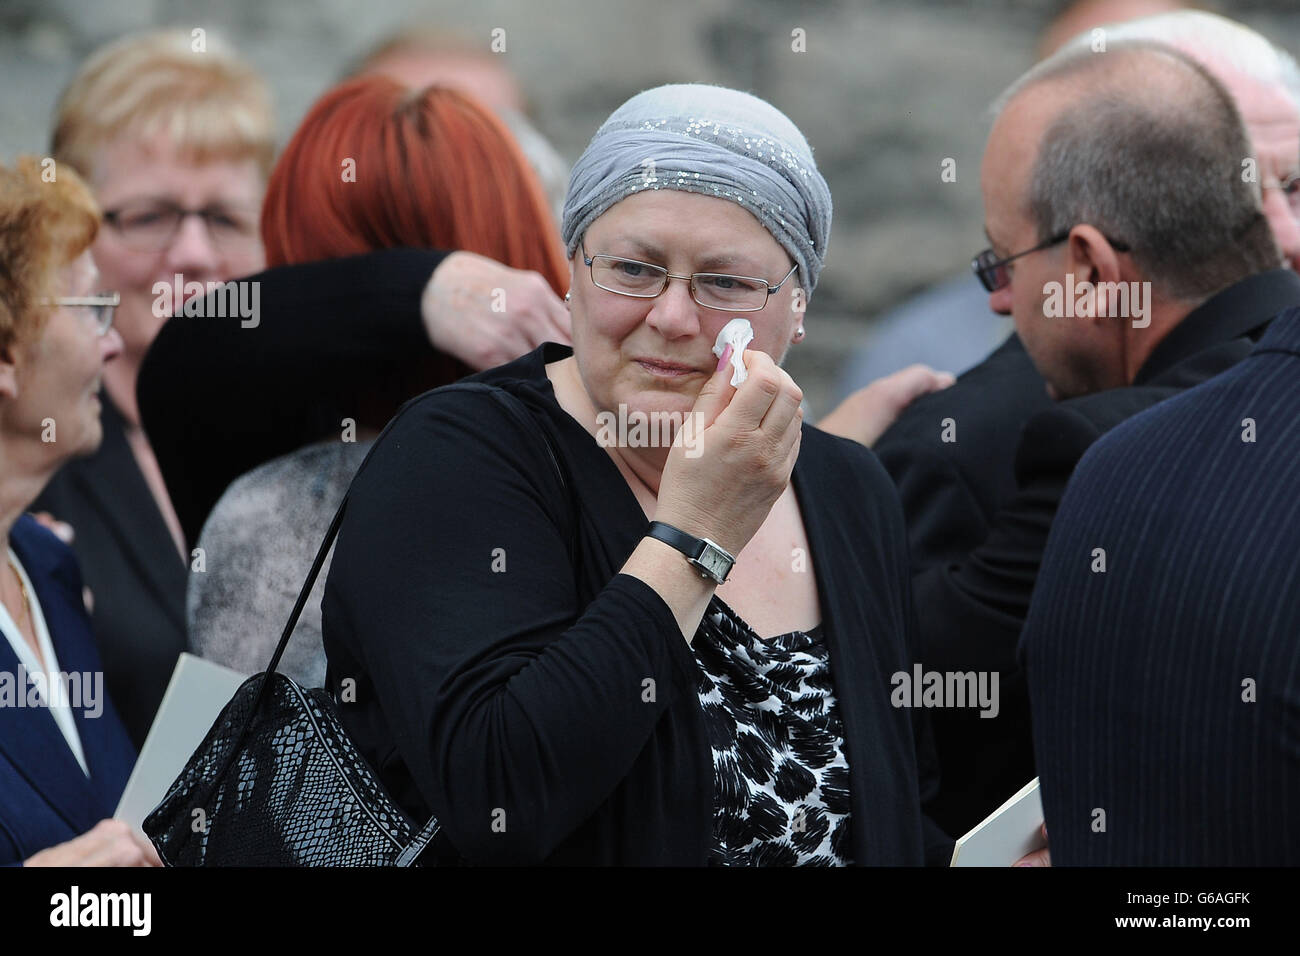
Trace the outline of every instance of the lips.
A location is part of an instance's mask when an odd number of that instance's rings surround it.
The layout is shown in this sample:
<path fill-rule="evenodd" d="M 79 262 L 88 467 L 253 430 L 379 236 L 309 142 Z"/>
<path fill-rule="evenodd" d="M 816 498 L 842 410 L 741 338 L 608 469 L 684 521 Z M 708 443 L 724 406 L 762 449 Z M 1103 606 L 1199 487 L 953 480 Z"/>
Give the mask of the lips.
<path fill-rule="evenodd" d="M 682 375 L 699 372 L 698 368 L 678 362 L 674 362 L 651 357 L 638 357 L 633 360 L 652 373 L 664 375 Z"/>

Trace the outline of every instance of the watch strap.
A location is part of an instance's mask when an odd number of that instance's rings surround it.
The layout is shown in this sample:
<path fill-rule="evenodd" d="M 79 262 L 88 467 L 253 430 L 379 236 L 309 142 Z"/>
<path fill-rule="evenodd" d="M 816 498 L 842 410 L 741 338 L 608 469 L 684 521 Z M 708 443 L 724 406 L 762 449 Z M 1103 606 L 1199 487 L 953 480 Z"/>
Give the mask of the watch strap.
<path fill-rule="evenodd" d="M 651 520 L 647 534 L 665 543 L 679 551 L 689 558 L 698 558 L 703 552 L 705 545 L 703 540 L 687 533 L 667 523 Z"/>

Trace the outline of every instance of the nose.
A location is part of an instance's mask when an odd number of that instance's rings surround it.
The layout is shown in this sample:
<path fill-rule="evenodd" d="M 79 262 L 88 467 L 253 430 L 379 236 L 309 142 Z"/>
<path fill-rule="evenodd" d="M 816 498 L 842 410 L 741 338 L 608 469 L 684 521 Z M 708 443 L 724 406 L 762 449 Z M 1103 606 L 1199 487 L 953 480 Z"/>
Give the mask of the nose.
<path fill-rule="evenodd" d="M 224 259 L 213 242 L 205 221 L 198 215 L 187 215 L 181 222 L 165 254 L 167 271 L 182 274 L 186 280 L 202 281 L 216 281 L 227 277 L 218 274 Z"/>
<path fill-rule="evenodd" d="M 1300 223 L 1286 196 L 1279 189 L 1265 189 L 1264 194 L 1264 212 L 1277 243 L 1285 257 L 1290 268 L 1300 272 Z"/>
<path fill-rule="evenodd" d="M 693 299 L 688 280 L 670 278 L 668 286 L 659 296 L 652 300 L 652 306 L 646 318 L 647 323 L 667 339 L 697 335 L 701 329 L 697 311 L 701 308 Z"/>
<path fill-rule="evenodd" d="M 106 363 L 123 351 L 123 341 L 116 328 L 110 327 L 108 331 L 99 337 L 101 356 L 101 362 Z"/>
<path fill-rule="evenodd" d="M 989 294 L 989 307 L 995 313 L 1003 315 L 1010 315 L 1012 311 L 1012 297 L 1011 286 L 1009 285 Z"/>

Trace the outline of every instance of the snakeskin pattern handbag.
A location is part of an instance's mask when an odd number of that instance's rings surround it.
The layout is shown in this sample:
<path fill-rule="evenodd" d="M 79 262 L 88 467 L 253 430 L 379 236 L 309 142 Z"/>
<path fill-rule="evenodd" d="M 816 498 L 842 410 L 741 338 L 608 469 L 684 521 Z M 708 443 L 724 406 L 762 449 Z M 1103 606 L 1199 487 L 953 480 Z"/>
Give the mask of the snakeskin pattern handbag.
<path fill-rule="evenodd" d="M 249 678 L 236 692 L 161 802 L 141 825 L 167 866 L 410 866 L 439 831 L 436 817 L 418 828 L 393 801 L 341 726 L 331 694 L 322 689 L 305 689 L 275 669 L 341 524 L 347 501 L 346 495 L 325 537 L 266 672 Z"/>
<path fill-rule="evenodd" d="M 440 830 L 436 817 L 419 827 L 397 806 L 341 726 L 332 696 L 323 689 L 305 689 L 275 670 L 341 524 L 349 497 L 345 495 L 320 547 L 266 672 L 249 678 L 228 703 L 159 805 L 146 818 L 142 827 L 167 866 L 410 866 L 416 862 Z M 513 395 L 500 388 L 475 383 L 469 387 L 486 388 L 533 432 L 541 431 L 563 487 L 568 487 L 551 439 Z M 412 406 L 414 399 L 397 412 L 376 441 L 361 469 L 394 423 Z"/>

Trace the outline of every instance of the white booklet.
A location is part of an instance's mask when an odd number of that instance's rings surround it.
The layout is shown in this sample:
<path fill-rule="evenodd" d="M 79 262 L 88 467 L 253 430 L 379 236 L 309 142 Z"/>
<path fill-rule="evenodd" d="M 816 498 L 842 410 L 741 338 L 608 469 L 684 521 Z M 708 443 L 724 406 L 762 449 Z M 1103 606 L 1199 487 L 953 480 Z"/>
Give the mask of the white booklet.
<path fill-rule="evenodd" d="M 144 819 L 161 801 L 235 692 L 249 676 L 183 651 L 179 658 L 168 686 L 113 817 L 130 823 L 139 830 Z"/>
<path fill-rule="evenodd" d="M 1006 867 L 1014 865 L 1020 858 L 1046 845 L 1041 833 L 1041 827 L 1044 821 L 1038 778 L 1034 778 L 988 817 L 956 842 L 950 867 Z"/>

